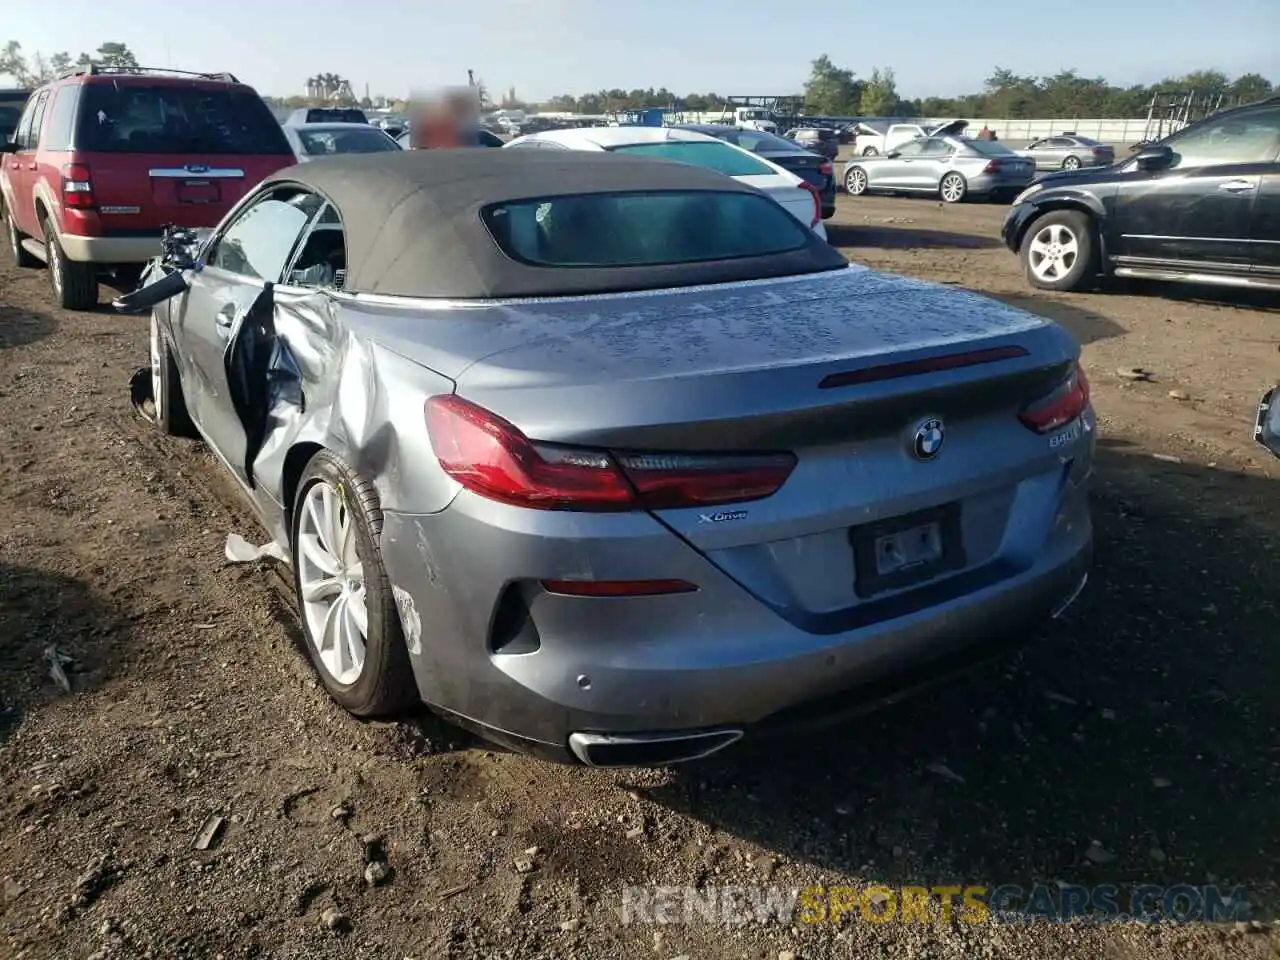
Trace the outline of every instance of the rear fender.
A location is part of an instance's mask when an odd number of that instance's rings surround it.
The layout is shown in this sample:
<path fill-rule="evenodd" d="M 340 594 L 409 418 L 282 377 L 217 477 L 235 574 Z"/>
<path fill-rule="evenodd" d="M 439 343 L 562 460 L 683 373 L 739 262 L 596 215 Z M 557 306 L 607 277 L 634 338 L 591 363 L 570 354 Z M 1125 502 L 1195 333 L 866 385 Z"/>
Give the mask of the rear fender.
<path fill-rule="evenodd" d="M 443 508 L 457 491 L 450 485 L 424 481 L 423 472 L 413 467 L 434 462 L 425 426 L 423 403 L 428 395 L 453 392 L 454 382 L 354 334 L 345 321 L 342 306 L 323 291 L 277 286 L 271 289 L 269 311 L 263 297 L 235 324 L 227 355 L 227 375 L 236 409 L 246 433 L 246 474 L 264 511 L 281 517 L 280 529 L 272 531 L 278 542 L 288 543 L 292 503 L 299 478 L 312 453 L 321 449 L 334 453 L 375 486 L 383 509 L 430 513 Z"/>

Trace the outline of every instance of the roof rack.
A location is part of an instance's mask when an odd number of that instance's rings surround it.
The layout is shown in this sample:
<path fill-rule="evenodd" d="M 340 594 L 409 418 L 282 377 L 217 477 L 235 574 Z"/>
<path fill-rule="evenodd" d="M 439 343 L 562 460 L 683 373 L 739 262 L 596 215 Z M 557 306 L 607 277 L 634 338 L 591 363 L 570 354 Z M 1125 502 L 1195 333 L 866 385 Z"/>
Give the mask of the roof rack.
<path fill-rule="evenodd" d="M 234 83 L 241 82 L 230 72 L 196 72 L 165 68 L 118 66 L 94 62 L 87 65 L 79 65 L 60 73 L 59 79 L 82 75 L 92 76 L 103 75 L 147 75 L 152 74 L 188 77 Z"/>

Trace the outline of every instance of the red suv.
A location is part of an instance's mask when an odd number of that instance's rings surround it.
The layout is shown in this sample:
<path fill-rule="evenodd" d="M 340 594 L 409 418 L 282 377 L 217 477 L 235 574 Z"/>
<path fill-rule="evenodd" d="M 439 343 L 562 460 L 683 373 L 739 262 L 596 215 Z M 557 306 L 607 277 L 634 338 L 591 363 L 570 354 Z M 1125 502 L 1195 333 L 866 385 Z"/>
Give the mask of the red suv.
<path fill-rule="evenodd" d="M 235 202 L 264 177 L 296 161 L 278 121 L 256 91 L 228 74 L 181 74 L 175 71 L 113 69 L 96 65 L 70 72 L 31 94 L 10 142 L 0 144 L 0 198 L 12 257 L 23 267 L 46 263 L 57 302 L 66 309 L 85 310 L 97 305 L 100 267 L 140 264 L 159 253 L 162 228 L 171 222 L 190 227 L 214 227 Z"/>

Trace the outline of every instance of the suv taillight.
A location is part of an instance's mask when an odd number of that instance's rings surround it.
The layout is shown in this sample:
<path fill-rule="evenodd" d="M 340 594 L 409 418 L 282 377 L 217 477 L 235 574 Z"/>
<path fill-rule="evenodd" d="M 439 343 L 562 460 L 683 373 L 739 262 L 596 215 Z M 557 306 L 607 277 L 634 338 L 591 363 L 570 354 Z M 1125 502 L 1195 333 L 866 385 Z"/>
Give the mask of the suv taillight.
<path fill-rule="evenodd" d="M 64 206 L 77 209 L 91 209 L 95 204 L 90 172 L 87 164 L 69 163 L 62 166 L 62 197 Z"/>
<path fill-rule="evenodd" d="M 1044 398 L 1029 405 L 1018 416 L 1024 425 L 1038 433 L 1043 434 L 1068 424 L 1086 411 L 1090 400 L 1090 387 L 1083 369 L 1078 362 L 1069 377 Z"/>
<path fill-rule="evenodd" d="M 791 453 L 751 455 L 695 455 L 679 453 L 611 453 L 529 441 L 515 426 L 487 410 L 454 395 L 438 395 L 426 400 L 425 417 L 431 445 L 443 470 L 465 488 L 486 499 L 533 509 L 595 512 L 615 512 L 717 505 L 761 499 L 777 492 L 793 470 L 797 461 Z"/>
<path fill-rule="evenodd" d="M 821 194 L 817 187 L 807 182 L 803 182 L 798 186 L 808 192 L 813 202 L 814 208 L 810 224 L 810 228 L 816 227 L 821 222 L 822 206 Z"/>

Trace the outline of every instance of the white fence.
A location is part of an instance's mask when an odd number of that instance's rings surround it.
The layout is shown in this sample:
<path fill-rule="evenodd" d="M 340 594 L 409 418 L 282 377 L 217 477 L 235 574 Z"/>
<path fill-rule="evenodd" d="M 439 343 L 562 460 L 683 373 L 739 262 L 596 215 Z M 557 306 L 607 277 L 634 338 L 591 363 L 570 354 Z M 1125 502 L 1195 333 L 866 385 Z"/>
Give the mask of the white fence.
<path fill-rule="evenodd" d="M 1084 119 L 1080 118 L 1038 119 L 966 118 L 969 122 L 968 135 L 975 135 L 984 125 L 1004 141 L 1033 140 L 1067 132 L 1109 143 L 1135 143 L 1142 139 L 1147 131 L 1147 122 L 1145 118 L 1133 119 Z M 1175 129 L 1166 121 L 1163 134 L 1167 135 Z M 1153 124 L 1152 135 L 1156 133 Z"/>

